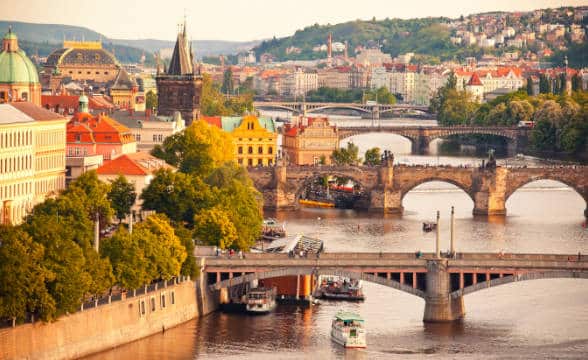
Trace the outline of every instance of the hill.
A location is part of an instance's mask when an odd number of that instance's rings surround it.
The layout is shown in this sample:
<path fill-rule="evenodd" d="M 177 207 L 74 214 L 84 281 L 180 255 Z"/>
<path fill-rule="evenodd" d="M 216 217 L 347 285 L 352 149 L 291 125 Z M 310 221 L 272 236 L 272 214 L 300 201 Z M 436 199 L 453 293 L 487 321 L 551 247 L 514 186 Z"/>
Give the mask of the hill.
<path fill-rule="evenodd" d="M 381 46 L 383 52 L 389 53 L 393 56 L 406 52 L 413 52 L 442 60 L 451 59 L 460 56 L 469 56 L 468 52 L 450 43 L 450 31 L 447 25 L 449 18 L 425 18 L 423 19 L 392 19 L 364 21 L 360 20 L 333 25 L 322 25 L 316 24 L 297 31 L 293 36 L 263 41 L 255 50 L 258 55 L 268 52 L 281 59 L 314 59 L 324 57 L 325 53 L 313 52 L 312 48 L 317 45 L 326 43 L 327 34 L 332 32 L 334 41 L 343 42 L 348 41 L 351 57 L 356 46 Z M 287 53 L 288 47 L 296 47 L 301 49 L 300 54 Z"/>
<path fill-rule="evenodd" d="M 0 21 L 0 33 L 5 32 L 11 25 L 19 37 L 19 41 L 23 49 L 30 55 L 37 54 L 41 56 L 46 56 L 52 51 L 60 47 L 64 39 L 72 40 L 73 39 L 91 41 L 101 40 L 105 48 L 110 51 L 114 50 L 119 61 L 126 63 L 139 62 L 144 52 L 148 63 L 153 62 L 153 53 L 164 48 L 173 48 L 175 41 L 151 39 L 130 40 L 126 39 L 111 39 L 100 33 L 84 27 L 56 24 L 41 24 L 11 21 Z M 240 42 L 208 40 L 197 40 L 192 43 L 197 57 L 225 54 L 231 54 L 250 49 L 260 41 Z"/>

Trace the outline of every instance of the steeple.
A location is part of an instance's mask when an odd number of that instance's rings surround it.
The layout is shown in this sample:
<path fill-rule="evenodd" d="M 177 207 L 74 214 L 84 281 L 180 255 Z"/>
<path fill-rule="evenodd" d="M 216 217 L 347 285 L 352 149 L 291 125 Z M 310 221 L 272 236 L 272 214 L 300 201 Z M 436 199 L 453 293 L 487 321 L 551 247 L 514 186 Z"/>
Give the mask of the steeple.
<path fill-rule="evenodd" d="M 186 29 L 187 27 L 185 19 L 184 21 L 184 25 L 182 30 L 178 34 L 176 42 L 168 69 L 167 74 L 170 75 L 182 75 L 193 74 L 193 69 L 191 56 L 188 42 Z"/>
<path fill-rule="evenodd" d="M 7 52 L 14 52 L 18 51 L 19 47 L 18 46 L 18 40 L 16 34 L 12 32 L 12 26 L 9 26 L 8 31 L 3 38 L 2 43 L 2 51 Z"/>

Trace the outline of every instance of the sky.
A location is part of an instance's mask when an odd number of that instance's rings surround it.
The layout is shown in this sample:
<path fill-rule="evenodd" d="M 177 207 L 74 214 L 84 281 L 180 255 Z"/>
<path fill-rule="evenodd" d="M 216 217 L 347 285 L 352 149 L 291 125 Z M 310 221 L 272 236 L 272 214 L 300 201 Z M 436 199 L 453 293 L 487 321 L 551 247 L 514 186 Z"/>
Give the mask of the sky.
<path fill-rule="evenodd" d="M 451 17 L 489 11 L 523 11 L 551 7 L 588 5 L 588 0 L 399 0 L 207 0 L 31 0 L 1 0 L 0 20 L 61 24 L 83 26 L 99 32 L 110 38 L 127 39 L 139 39 L 150 38 L 174 41 L 177 30 L 177 24 L 182 22 L 186 13 L 189 34 L 193 40 L 224 40 L 245 41 L 292 35 L 296 30 L 314 24 L 332 24 L 359 19 L 407 18 L 444 16 Z"/>

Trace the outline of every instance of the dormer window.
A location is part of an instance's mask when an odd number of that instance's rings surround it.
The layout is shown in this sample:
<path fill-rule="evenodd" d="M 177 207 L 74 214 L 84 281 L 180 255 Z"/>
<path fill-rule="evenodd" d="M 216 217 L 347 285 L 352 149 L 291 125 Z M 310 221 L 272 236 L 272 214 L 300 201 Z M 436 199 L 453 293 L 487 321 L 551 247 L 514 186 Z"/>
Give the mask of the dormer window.
<path fill-rule="evenodd" d="M 77 134 L 75 135 L 76 141 L 77 142 L 81 142 L 81 134 Z"/>

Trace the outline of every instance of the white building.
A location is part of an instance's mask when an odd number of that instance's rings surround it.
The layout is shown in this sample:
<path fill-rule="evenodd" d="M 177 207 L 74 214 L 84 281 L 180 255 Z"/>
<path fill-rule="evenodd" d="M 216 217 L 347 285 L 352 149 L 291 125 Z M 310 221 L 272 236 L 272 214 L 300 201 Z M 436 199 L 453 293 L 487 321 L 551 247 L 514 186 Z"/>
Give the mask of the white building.
<path fill-rule="evenodd" d="M 290 73 L 286 74 L 283 78 L 281 82 L 281 86 L 280 90 L 282 95 L 299 97 L 304 95 L 308 92 L 312 90 L 316 90 L 318 87 L 318 75 L 316 71 L 308 71 L 301 68 L 297 68 L 296 70 Z"/>

